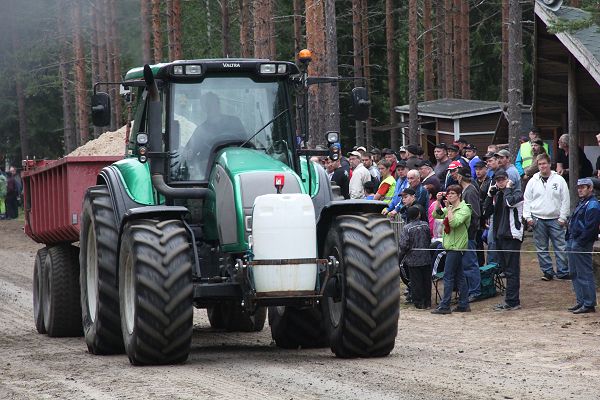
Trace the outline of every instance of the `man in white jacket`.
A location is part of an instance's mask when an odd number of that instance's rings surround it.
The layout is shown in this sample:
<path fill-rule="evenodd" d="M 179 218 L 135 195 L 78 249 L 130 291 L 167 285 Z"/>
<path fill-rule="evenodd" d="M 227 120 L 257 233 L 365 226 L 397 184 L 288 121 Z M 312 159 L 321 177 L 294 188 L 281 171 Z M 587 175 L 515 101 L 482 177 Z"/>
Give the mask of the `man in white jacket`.
<path fill-rule="evenodd" d="M 542 280 L 549 281 L 555 277 L 559 279 L 569 279 L 569 272 L 567 256 L 564 252 L 566 247 L 565 236 L 568 216 L 570 211 L 570 202 L 569 191 L 565 179 L 557 173 L 551 170 L 550 157 L 546 154 L 540 154 L 535 158 L 539 171 L 528 182 L 524 195 L 524 203 L 523 216 L 526 220 L 528 225 L 533 227 L 534 238 L 539 264 L 543 273 Z M 556 259 L 556 273 L 553 268 L 552 260 L 548 251 L 549 247 L 549 240 L 552 241 Z"/>
<path fill-rule="evenodd" d="M 367 181 L 371 181 L 371 175 L 369 171 L 361 162 L 361 153 L 357 151 L 353 151 L 349 153 L 349 159 L 350 165 L 352 169 L 352 173 L 349 185 L 350 199 L 364 199 L 364 185 Z"/>

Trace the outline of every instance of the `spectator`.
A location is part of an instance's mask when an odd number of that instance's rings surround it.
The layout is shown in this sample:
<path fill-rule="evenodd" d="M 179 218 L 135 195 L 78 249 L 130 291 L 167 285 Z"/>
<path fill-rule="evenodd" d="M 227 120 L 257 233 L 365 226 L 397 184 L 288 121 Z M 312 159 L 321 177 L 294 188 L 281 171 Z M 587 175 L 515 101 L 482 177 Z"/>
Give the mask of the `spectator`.
<path fill-rule="evenodd" d="M 468 167 L 468 160 L 465 159 L 460 153 L 460 152 L 459 148 L 455 145 L 448 145 L 447 147 L 448 157 L 453 161 L 458 161 L 460 162 L 462 167 Z"/>
<path fill-rule="evenodd" d="M 375 190 L 376 186 L 374 182 L 373 181 L 369 181 L 365 183 L 364 188 L 365 196 L 365 200 L 373 200 L 374 198 Z"/>
<path fill-rule="evenodd" d="M 498 161 L 499 168 L 503 169 L 507 173 L 508 177 L 513 183 L 515 189 L 521 190 L 521 184 L 520 175 L 514 165 L 510 163 L 510 159 L 511 155 L 509 151 L 504 149 L 494 153 Z"/>
<path fill-rule="evenodd" d="M 408 159 L 408 154 L 405 146 L 401 146 L 399 149 L 400 160 L 401 159 L 405 161 Z"/>
<path fill-rule="evenodd" d="M 569 266 L 572 282 L 576 297 L 576 305 L 568 309 L 575 314 L 595 312 L 596 300 L 596 292 L 592 260 L 593 245 L 598 236 L 600 221 L 600 205 L 595 197 L 592 180 L 587 178 L 577 180 L 577 191 L 580 200 L 571 217 L 567 234 L 567 245 Z"/>
<path fill-rule="evenodd" d="M 487 176 L 491 178 L 493 178 L 495 172 L 499 167 L 498 159 L 495 153 L 488 153 L 482 158 L 484 162 L 485 161 L 488 171 Z"/>
<path fill-rule="evenodd" d="M 385 148 L 382 152 L 383 158 L 390 163 L 390 171 L 392 176 L 396 175 L 395 174 L 395 170 L 397 165 L 398 160 L 394 152 L 390 149 L 389 148 Z"/>
<path fill-rule="evenodd" d="M 499 169 L 496 173 L 494 179 L 495 183 L 490 186 L 484 207 L 484 215 L 493 219 L 493 229 L 487 234 L 495 237 L 497 250 L 504 250 L 497 253 L 500 267 L 506 278 L 505 302 L 494 306 L 494 311 L 507 311 L 521 309 L 519 293 L 520 289 L 520 250 L 523 237 L 523 227 L 521 222 L 523 203 L 523 197 L 520 190 L 512 180 L 508 179 L 508 175 L 505 170 Z"/>
<path fill-rule="evenodd" d="M 479 162 L 481 160 L 480 159 L 477 155 L 477 148 L 476 146 L 471 144 L 467 144 L 464 148 L 465 156 L 469 162 L 469 166 L 471 170 L 471 176 L 475 176 L 475 163 Z"/>
<path fill-rule="evenodd" d="M 5 199 L 6 215 L 6 219 L 16 219 L 18 216 L 18 198 L 20 193 L 20 189 L 16 174 L 16 169 L 14 166 L 10 166 L 8 174 L 7 182 L 7 186 Z"/>
<path fill-rule="evenodd" d="M 447 199 L 444 202 L 444 207 L 442 207 L 443 196 L 442 192 L 438 193 L 437 198 L 437 207 L 434 214 L 437 219 L 442 219 L 444 224 L 443 243 L 444 248 L 447 252 L 446 256 L 443 281 L 444 285 L 444 289 L 442 298 L 437 308 L 431 311 L 434 314 L 449 314 L 453 311 L 460 312 L 471 312 L 468 301 L 468 289 L 461 261 L 463 249 L 467 248 L 468 242 L 468 227 L 470 223 L 471 213 L 469 208 L 464 201 L 461 200 L 462 188 L 458 185 L 452 185 L 447 188 L 445 195 Z M 458 288 L 459 298 L 458 306 L 451 310 L 450 305 L 451 297 L 456 282 Z"/>
<path fill-rule="evenodd" d="M 448 171 L 445 182 L 444 187 L 446 188 L 452 185 L 454 185 L 458 184 L 457 174 L 458 168 L 459 168 L 463 167 L 461 163 L 458 161 L 452 161 L 448 167 Z"/>
<path fill-rule="evenodd" d="M 347 171 L 342 167 L 341 168 L 340 159 L 334 161 L 328 158 L 327 157 L 326 164 L 326 169 L 328 176 L 330 180 L 340 187 L 341 193 L 344 199 L 349 199 L 349 175 Z"/>
<path fill-rule="evenodd" d="M 491 144 L 487 146 L 487 153 L 495 153 L 499 150 L 497 145 L 495 144 Z"/>
<path fill-rule="evenodd" d="M 458 147 L 458 152 L 461 156 L 465 156 L 465 147 L 469 144 L 467 140 L 459 137 L 458 139 L 453 142 L 454 145 Z"/>
<path fill-rule="evenodd" d="M 467 284 L 469 295 L 469 302 L 475 301 L 481 294 L 481 290 L 480 285 L 481 281 L 478 260 L 476 251 L 477 233 L 479 229 L 481 215 L 480 196 L 477 187 L 472 184 L 472 177 L 469 168 L 460 168 L 458 171 L 458 180 L 462 190 L 462 199 L 470 209 L 471 214 L 470 223 L 468 229 L 468 250 L 463 253 L 462 262 L 463 269 Z"/>
<path fill-rule="evenodd" d="M 446 177 L 448 167 L 452 160 L 448 157 L 448 153 L 446 148 L 446 144 L 440 143 L 435 146 L 434 151 L 434 156 L 436 160 L 436 165 L 435 163 L 434 171 L 440 182 L 444 181 Z"/>
<path fill-rule="evenodd" d="M 441 184 L 439 179 L 435 174 L 434 170 L 430 161 L 426 160 L 420 160 L 417 164 L 418 170 L 420 174 L 421 180 L 421 184 L 426 188 L 430 195 L 430 197 L 435 197 L 441 189 Z"/>
<path fill-rule="evenodd" d="M 361 162 L 362 154 L 358 151 L 353 151 L 349 153 L 349 161 L 353 171 L 349 183 L 349 190 L 351 199 L 363 199 L 365 195 L 364 194 L 364 184 L 369 181 L 371 181 L 371 175 L 370 173 Z"/>
<path fill-rule="evenodd" d="M 413 206 L 408 208 L 406 213 L 408 222 L 402 229 L 400 233 L 398 246 L 399 250 L 399 258 L 409 270 L 411 295 L 414 306 L 418 309 L 426 309 L 431 307 L 431 280 L 432 268 L 431 255 L 428 250 L 418 250 L 421 249 L 428 249 L 431 242 L 431 235 L 427 223 L 421 220 L 422 210 Z"/>
<path fill-rule="evenodd" d="M 404 222 L 408 222 L 408 218 L 407 213 L 408 209 L 412 207 L 416 207 L 420 210 L 421 219 L 425 222 L 427 222 L 427 215 L 425 209 L 423 209 L 422 205 L 416 201 L 416 195 L 415 190 L 409 187 L 403 190 L 401 195 L 402 197 L 402 205 L 398 213 L 401 217 Z"/>
<path fill-rule="evenodd" d="M 487 192 L 491 183 L 491 179 L 487 174 L 487 167 L 485 162 L 480 161 L 475 164 L 476 178 L 472 183 L 478 188 L 480 196 L 480 210 L 483 210 L 483 204 L 487 196 Z M 479 265 L 486 265 L 485 260 L 485 255 L 483 243 L 483 234 L 486 227 L 486 220 L 483 216 L 483 212 L 481 212 L 478 231 L 476 237 L 476 245 L 478 261 Z"/>
<path fill-rule="evenodd" d="M 517 155 L 515 162 L 515 166 L 522 177 L 525 173 L 525 170 L 530 166 L 534 164 L 536 154 L 533 151 L 533 142 L 537 140 L 541 141 L 546 153 L 548 153 L 549 149 L 547 144 L 542 141 L 540 137 L 541 132 L 539 128 L 533 127 L 529 133 L 529 140 L 521 144 L 519 149 Z M 539 149 L 538 150 L 538 154 L 540 154 Z"/>
<path fill-rule="evenodd" d="M 489 220 L 487 227 L 488 232 L 486 236 L 488 245 L 487 249 L 487 253 L 488 263 L 499 263 L 499 260 L 495 251 L 496 247 L 496 241 L 494 235 L 489 233 L 493 231 L 493 219 L 484 217 L 485 220 Z M 490 176 L 492 180 L 484 193 L 480 193 L 484 201 L 488 197 L 487 195 L 489 188 L 493 183 L 493 178 L 497 170 L 501 168 L 499 166 L 498 157 L 493 153 L 489 153 L 485 156 L 488 169 L 488 176 Z"/>
<path fill-rule="evenodd" d="M 569 168 L 569 134 L 564 134 L 560 136 L 558 143 L 558 150 L 556 162 L 557 162 L 556 171 L 558 173 L 568 182 Z M 593 168 L 590 161 L 587 158 L 581 147 L 578 147 L 579 167 L 579 177 L 589 177 L 593 175 Z"/>
<path fill-rule="evenodd" d="M 540 139 L 534 139 L 531 144 L 531 153 L 533 157 L 534 162 L 525 168 L 523 178 L 524 182 L 526 182 L 534 175 L 539 171 L 536 161 L 538 155 L 543 154 L 547 154 L 546 150 L 544 146 L 544 142 Z"/>
<path fill-rule="evenodd" d="M 600 177 L 600 157 L 599 155 L 596 161 L 596 175 L 599 179 Z M 597 139 L 598 146 L 600 146 L 600 133 L 596 135 L 596 139 Z"/>
<path fill-rule="evenodd" d="M 418 156 L 420 152 L 422 155 L 422 149 L 420 149 L 420 146 L 414 145 L 410 145 L 406 146 L 405 149 L 407 153 L 407 160 L 406 158 L 407 167 L 409 170 L 416 169 L 419 161 L 419 157 Z"/>
<path fill-rule="evenodd" d="M 564 251 L 566 246 L 565 239 L 565 229 L 570 208 L 570 194 L 565 180 L 557 173 L 551 170 L 550 158 L 547 154 L 537 155 L 535 162 L 540 170 L 531 179 L 527 185 L 524 196 L 524 206 L 523 215 L 529 226 L 533 227 L 533 233 L 539 265 L 543 275 L 541 280 L 548 281 L 552 280 L 555 276 L 559 279 L 569 279 L 569 268 L 567 262 L 567 257 Z M 556 259 L 556 272 L 554 272 L 551 257 L 548 251 L 550 239 L 553 245 Z"/>
<path fill-rule="evenodd" d="M 371 179 L 374 183 L 376 188 L 379 185 L 380 181 L 380 177 L 379 172 L 377 168 L 373 163 L 371 155 L 368 153 L 362 153 L 361 161 L 364 166 L 369 172 L 371 175 Z"/>
<path fill-rule="evenodd" d="M 409 183 L 408 184 L 406 163 L 404 160 L 400 160 L 397 165 L 396 172 L 396 176 L 397 178 L 395 191 L 391 201 L 387 207 L 382 210 L 382 214 L 385 215 L 393 211 L 395 212 L 389 216 L 395 216 L 399 211 L 402 206 L 402 191 L 408 187 Z"/>
<path fill-rule="evenodd" d="M 416 195 L 417 202 L 422 206 L 424 210 L 427 210 L 429 206 L 429 194 L 428 192 L 421 183 L 419 171 L 415 170 L 409 170 L 407 174 L 407 178 L 409 183 L 409 187 L 415 191 Z"/>
<path fill-rule="evenodd" d="M 391 163 L 386 160 L 381 160 L 378 164 L 378 168 L 380 172 L 382 180 L 380 184 L 376 194 L 374 196 L 374 200 L 380 200 L 385 202 L 389 204 L 391 202 L 393 195 L 395 191 L 396 181 L 391 174 Z"/>
<path fill-rule="evenodd" d="M 6 216 L 5 202 L 5 198 L 7 193 L 7 179 L 5 175 L 3 170 L 0 170 L 0 219 L 4 219 Z"/>
<path fill-rule="evenodd" d="M 381 150 L 378 148 L 374 147 L 370 152 L 372 156 L 373 163 L 376 165 L 381 159 Z"/>

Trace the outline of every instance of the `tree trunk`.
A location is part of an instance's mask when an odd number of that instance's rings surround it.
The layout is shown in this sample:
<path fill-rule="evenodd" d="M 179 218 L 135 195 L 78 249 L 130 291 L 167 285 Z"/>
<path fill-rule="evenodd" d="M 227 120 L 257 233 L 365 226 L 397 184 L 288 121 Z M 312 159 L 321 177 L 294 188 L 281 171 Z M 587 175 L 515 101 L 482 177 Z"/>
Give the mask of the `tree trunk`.
<path fill-rule="evenodd" d="M 81 144 L 86 143 L 89 139 L 89 128 L 86 92 L 85 57 L 82 33 L 81 16 L 81 4 L 78 2 L 73 2 L 71 6 L 73 26 L 73 45 L 75 61 L 75 89 L 77 124 L 78 137 Z"/>
<path fill-rule="evenodd" d="M 88 9 L 89 13 L 88 15 L 91 28 L 90 49 L 91 47 L 91 75 L 92 85 L 99 81 L 99 56 L 98 47 L 99 38 L 96 21 L 96 17 L 97 13 L 94 4 L 90 4 Z M 93 125 L 93 138 L 99 137 L 102 132 L 101 128 Z M 65 28 L 59 27 L 59 32 Z M 66 141 L 65 144 L 66 147 Z"/>
<path fill-rule="evenodd" d="M 353 30 L 353 66 L 355 82 L 354 83 L 355 87 L 363 85 L 361 78 L 363 77 L 362 70 L 362 31 L 361 26 L 362 22 L 361 13 L 361 0 L 352 0 Z M 355 144 L 358 146 L 365 145 L 365 140 L 363 130 L 363 125 L 361 121 L 356 121 L 355 126 Z"/>
<path fill-rule="evenodd" d="M 409 144 L 419 144 L 418 113 L 417 107 L 418 103 L 418 73 L 419 69 L 418 52 L 418 23 L 417 10 L 418 4 L 417 0 L 409 0 L 409 31 L 408 35 L 409 49 L 409 81 L 408 79 L 409 88 Z"/>
<path fill-rule="evenodd" d="M 423 27 L 424 31 L 423 35 L 424 43 L 423 66 L 424 75 L 423 80 L 424 100 L 427 101 L 435 99 L 435 91 L 434 87 L 435 81 L 433 66 L 433 39 L 431 7 L 431 0 L 424 0 L 423 5 Z"/>
<path fill-rule="evenodd" d="M 181 39 L 181 13 L 180 0 L 167 0 L 166 4 L 167 14 L 167 27 L 168 49 L 168 57 L 170 61 L 178 60 L 182 58 Z"/>
<path fill-rule="evenodd" d="M 121 73 L 121 65 L 119 39 L 118 25 L 116 15 L 116 0 L 109 0 L 110 32 L 111 50 L 109 68 L 111 68 L 112 82 L 119 82 L 122 80 Z M 122 125 L 122 105 L 119 85 L 111 85 L 113 96 L 112 101 L 113 99 L 114 120 L 113 129 L 119 129 Z"/>
<path fill-rule="evenodd" d="M 522 42 L 522 12 L 520 0 L 510 0 L 509 5 L 509 39 L 508 70 L 509 83 L 508 92 L 509 145 L 509 150 L 514 160 L 517 152 L 518 140 L 521 128 L 521 112 L 523 85 L 523 65 Z"/>
<path fill-rule="evenodd" d="M 69 44 L 71 38 L 66 31 L 65 28 L 70 22 L 65 18 L 65 14 L 59 12 L 57 15 L 57 28 L 59 36 L 60 45 L 59 62 L 59 73 L 61 81 L 62 99 L 63 131 L 63 135 L 65 154 L 68 154 L 76 148 L 77 144 L 73 113 L 73 99 L 70 87 L 71 78 L 70 75 L 71 68 L 70 63 L 71 56 Z M 59 5 L 62 10 L 69 8 L 65 0 L 62 0 Z M 100 67 L 100 58 L 97 66 Z"/>
<path fill-rule="evenodd" d="M 461 98 L 461 88 L 462 82 L 463 62 L 462 58 L 463 54 L 462 27 L 462 17 L 460 14 L 462 0 L 454 0 L 452 7 L 453 20 L 453 47 L 452 52 L 454 64 L 453 68 L 454 78 L 453 80 L 455 97 Z"/>
<path fill-rule="evenodd" d="M 309 76 L 321 76 L 325 75 L 326 67 L 326 54 L 324 12 L 324 0 L 306 0 L 305 6 L 306 18 L 306 29 L 307 47 L 312 50 L 313 55 L 312 60 L 309 66 Z M 326 93 L 324 85 L 312 85 L 309 89 L 308 117 L 309 129 L 309 147 L 313 149 L 316 145 L 325 143 L 325 124 L 324 126 L 326 107 Z"/>
<path fill-rule="evenodd" d="M 293 19 L 294 27 L 294 46 L 296 61 L 298 56 L 299 51 L 304 48 L 303 43 L 304 43 L 302 35 L 302 14 L 303 16 L 302 7 L 302 0 L 293 0 L 293 11 L 294 15 Z M 335 29 L 335 23 L 334 26 Z"/>
<path fill-rule="evenodd" d="M 175 41 L 173 23 L 173 15 L 172 11 L 173 7 L 173 0 L 166 0 L 166 8 L 167 20 L 166 18 L 167 26 L 167 35 L 168 47 L 167 45 L 168 53 L 168 60 L 173 62 L 174 58 L 174 53 Z"/>
<path fill-rule="evenodd" d="M 462 28 L 462 46 L 461 48 L 463 53 L 461 58 L 462 66 L 462 72 L 461 76 L 462 78 L 461 91 L 463 99 L 470 99 L 470 16 L 469 18 L 470 9 L 468 0 L 462 0 L 461 6 Z"/>
<path fill-rule="evenodd" d="M 147 64 L 151 63 L 152 58 L 151 43 L 151 39 L 150 12 L 151 7 L 149 0 L 140 0 L 141 6 L 141 30 L 142 34 L 143 54 L 143 63 Z"/>
<path fill-rule="evenodd" d="M 241 57 L 245 58 L 249 58 L 253 56 L 252 31 L 252 15 L 251 8 L 252 0 L 239 0 L 240 10 L 240 49 Z"/>
<path fill-rule="evenodd" d="M 230 45 L 229 10 L 228 0 L 221 0 L 221 23 L 222 27 L 221 31 L 222 35 L 222 56 L 225 58 L 230 57 L 231 53 Z"/>
<path fill-rule="evenodd" d="M 105 82 L 109 81 L 108 65 L 108 27 L 106 24 L 106 6 L 105 1 L 101 0 L 96 5 L 96 9 L 94 15 L 94 24 L 96 28 L 97 34 L 98 64 L 98 82 Z M 98 88 L 103 91 L 110 93 L 109 88 L 105 86 Z M 100 127 L 100 133 L 101 133 L 111 128 L 109 127 Z M 75 134 L 74 144 L 77 148 L 77 137 Z"/>
<path fill-rule="evenodd" d="M 509 36 L 508 32 L 509 20 L 509 0 L 502 0 L 502 68 L 501 90 L 501 94 L 500 98 L 502 102 L 508 102 L 508 70 Z"/>
<path fill-rule="evenodd" d="M 452 29 L 453 13 L 452 8 L 453 0 L 445 0 L 444 15 L 444 60 L 444 75 L 445 97 L 450 98 L 454 97 L 453 63 L 452 51 L 453 49 L 453 36 Z"/>
<path fill-rule="evenodd" d="M 579 151 L 578 108 L 577 75 L 577 67 L 578 61 L 571 55 L 569 55 L 568 70 L 568 91 L 567 95 L 569 146 L 569 164 L 567 167 L 569 170 L 569 188 L 576 188 L 579 177 Z M 573 211 L 578 201 L 578 197 L 575 190 L 570 190 L 570 203 L 571 211 Z"/>
<path fill-rule="evenodd" d="M 398 104 L 397 87 L 397 53 L 395 50 L 394 42 L 395 30 L 394 16 L 393 12 L 395 8 L 394 0 L 386 0 L 386 50 L 387 72 L 388 79 L 389 113 L 389 117 L 390 125 L 394 126 L 397 124 L 398 118 L 395 108 Z M 392 149 L 398 149 L 399 145 L 398 129 L 393 127 L 390 131 L 390 144 Z"/>
<path fill-rule="evenodd" d="M 162 47 L 162 38 L 161 23 L 160 4 L 160 0 L 152 0 L 152 24 L 153 46 L 154 63 L 159 63 L 163 60 Z"/>
<path fill-rule="evenodd" d="M 369 14 L 367 0 L 362 0 L 362 37 L 363 59 L 363 70 L 365 85 L 369 94 L 372 92 L 371 72 L 370 67 L 369 22 L 368 16 Z M 373 148 L 372 139 L 372 121 L 370 113 L 370 106 L 369 109 L 369 116 L 365 123 L 365 142 L 367 149 Z"/>
<path fill-rule="evenodd" d="M 325 0 L 325 37 L 326 59 L 326 75 L 335 77 L 339 76 L 338 69 L 338 55 L 337 38 L 336 17 L 335 0 Z M 325 131 L 340 131 L 339 98 L 339 85 L 326 84 L 325 89 L 327 93 L 326 113 L 325 126 Z"/>
<path fill-rule="evenodd" d="M 570 3 L 569 3 L 571 7 L 580 8 L 581 6 L 581 1 L 579 0 L 570 0 Z"/>
<path fill-rule="evenodd" d="M 437 0 L 434 2 L 436 14 L 435 16 L 436 20 L 436 63 L 437 69 L 436 73 L 438 98 L 447 98 L 445 81 L 446 63 L 445 50 L 446 46 L 445 21 L 445 5 L 444 0 Z"/>
<path fill-rule="evenodd" d="M 254 55 L 256 58 L 275 59 L 276 53 L 273 16 L 274 15 L 273 0 L 254 0 Z"/>

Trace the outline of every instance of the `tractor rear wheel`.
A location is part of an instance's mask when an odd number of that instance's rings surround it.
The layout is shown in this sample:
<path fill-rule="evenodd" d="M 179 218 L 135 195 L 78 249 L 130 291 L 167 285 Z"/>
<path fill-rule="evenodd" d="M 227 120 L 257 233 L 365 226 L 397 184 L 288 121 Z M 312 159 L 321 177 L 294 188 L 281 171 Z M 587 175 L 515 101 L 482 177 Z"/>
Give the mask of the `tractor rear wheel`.
<path fill-rule="evenodd" d="M 47 333 L 45 327 L 44 322 L 43 311 L 42 296 L 44 284 L 44 265 L 48 251 L 46 247 L 38 250 L 35 258 L 33 278 L 33 305 L 35 325 L 38 333 L 43 334 Z"/>
<path fill-rule="evenodd" d="M 52 337 L 74 337 L 82 335 L 81 311 L 79 299 L 80 295 L 78 279 L 79 279 L 79 269 L 77 265 L 78 248 L 70 245 L 56 245 L 48 248 L 43 268 L 43 285 L 41 289 L 43 310 L 42 311 L 45 331 Z"/>
<path fill-rule="evenodd" d="M 119 291 L 121 319 L 125 349 L 131 363 L 137 365 L 173 364 L 183 362 L 187 359 L 190 351 L 193 326 L 193 295 L 192 272 L 193 258 L 188 233 L 180 220 L 155 221 L 151 220 L 140 220 L 128 223 L 124 229 L 120 248 L 119 269 Z"/>
<path fill-rule="evenodd" d="M 318 308 L 309 308 L 303 309 L 287 306 L 280 306 L 278 307 L 269 307 L 268 314 L 272 337 L 278 347 L 289 349 L 327 347 L 328 341 L 323 325 L 321 310 Z"/>
<path fill-rule="evenodd" d="M 267 312 L 266 307 L 258 307 L 255 313 L 252 316 L 237 303 L 221 303 L 207 309 L 208 318 L 212 328 L 217 329 L 223 329 L 232 332 L 257 332 L 263 330 Z"/>
<path fill-rule="evenodd" d="M 80 277 L 82 320 L 86 343 L 90 353 L 99 355 L 118 354 L 124 352 L 119 312 L 119 296 L 117 284 L 117 272 L 118 228 L 116 224 L 114 209 L 108 188 L 103 185 L 91 187 L 85 195 L 82 213 L 80 241 Z"/>
<path fill-rule="evenodd" d="M 376 357 L 388 355 L 394 347 L 398 326 L 400 295 L 400 285 L 397 250 L 393 231 L 388 220 L 382 216 L 377 214 L 339 215 L 330 228 L 325 241 L 323 258 L 333 256 L 340 262 L 338 267 L 327 286 L 333 290 L 327 290 L 322 302 L 324 319 L 332 351 L 339 357 Z"/>

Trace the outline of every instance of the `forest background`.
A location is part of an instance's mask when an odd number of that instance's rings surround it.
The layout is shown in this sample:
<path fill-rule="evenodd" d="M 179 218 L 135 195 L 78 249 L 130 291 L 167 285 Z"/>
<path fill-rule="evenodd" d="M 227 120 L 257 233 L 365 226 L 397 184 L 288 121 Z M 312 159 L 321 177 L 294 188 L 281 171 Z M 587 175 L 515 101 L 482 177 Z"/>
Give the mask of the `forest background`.
<path fill-rule="evenodd" d="M 321 143 L 326 130 L 339 128 L 345 150 L 356 144 L 397 148 L 402 141 L 396 119 L 393 107 L 409 103 L 409 86 L 413 89 L 412 98 L 418 101 L 449 97 L 507 102 L 508 10 L 510 0 L 152 0 L 4 0 L 0 18 L 0 165 L 19 164 L 24 157 L 55 158 L 62 156 L 108 129 L 113 130 L 125 122 L 127 112 L 115 88 L 111 91 L 114 113 L 112 126 L 102 129 L 91 127 L 89 104 L 94 81 L 120 81 L 128 69 L 148 63 L 171 60 L 231 57 L 261 57 L 292 61 L 300 49 L 309 47 L 315 55 L 311 68 L 313 74 L 352 78 L 335 87 L 323 87 L 311 95 L 310 122 L 313 145 Z M 523 61 L 523 104 L 532 104 L 533 0 L 522 0 Z M 349 90 L 358 85 L 368 87 L 372 106 L 369 120 L 355 124 L 350 115 Z M 581 7 L 597 7 L 598 0 L 566 0 L 564 4 Z M 339 89 L 339 107 L 335 100 Z"/>

